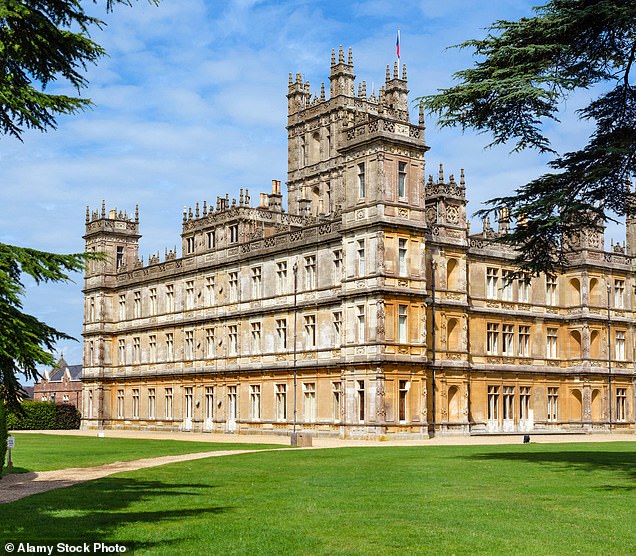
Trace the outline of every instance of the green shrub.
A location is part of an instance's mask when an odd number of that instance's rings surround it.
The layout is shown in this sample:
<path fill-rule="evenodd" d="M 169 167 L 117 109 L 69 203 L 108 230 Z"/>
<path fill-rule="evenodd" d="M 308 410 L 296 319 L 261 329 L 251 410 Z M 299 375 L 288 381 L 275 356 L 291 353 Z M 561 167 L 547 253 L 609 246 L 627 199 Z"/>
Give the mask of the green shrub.
<path fill-rule="evenodd" d="M 6 453 L 7 449 L 7 441 L 8 433 L 6 416 L 6 412 L 4 402 L 0 400 L 0 478 L 2 474 L 2 470 L 5 464 Z"/>
<path fill-rule="evenodd" d="M 81 418 L 81 414 L 73 405 L 67 404 L 56 404 L 56 428 L 65 430 L 78 429 L 80 428 Z"/>
<path fill-rule="evenodd" d="M 9 413 L 7 418 L 8 430 L 43 430 L 78 429 L 80 425 L 81 416 L 78 410 L 74 406 L 66 404 L 57 404 L 54 402 L 32 401 L 23 401 L 21 405 L 23 414 Z"/>

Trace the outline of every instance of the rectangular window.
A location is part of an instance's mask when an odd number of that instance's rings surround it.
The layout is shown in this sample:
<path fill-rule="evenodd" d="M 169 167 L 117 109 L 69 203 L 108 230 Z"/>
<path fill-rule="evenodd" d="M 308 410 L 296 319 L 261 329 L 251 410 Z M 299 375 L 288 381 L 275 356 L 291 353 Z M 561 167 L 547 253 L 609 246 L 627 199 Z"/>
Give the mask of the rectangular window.
<path fill-rule="evenodd" d="M 229 355 L 236 355 L 238 350 L 238 325 L 228 325 L 229 351 Z"/>
<path fill-rule="evenodd" d="M 407 259 L 407 239 L 399 238 L 398 241 L 398 272 L 399 276 L 408 276 Z"/>
<path fill-rule="evenodd" d="M 336 382 L 332 382 L 332 420 L 335 422 L 339 422 L 341 419 L 342 388 L 342 383 L 338 381 Z"/>
<path fill-rule="evenodd" d="M 155 316 L 157 313 L 157 289 L 158 288 L 154 287 L 149 289 L 149 312 L 151 316 Z"/>
<path fill-rule="evenodd" d="M 186 309 L 193 309 L 195 306 L 195 298 L 194 285 L 194 281 L 186 281 Z"/>
<path fill-rule="evenodd" d="M 556 306 L 558 302 L 557 287 L 557 277 L 548 275 L 546 278 L 546 305 L 551 306 Z"/>
<path fill-rule="evenodd" d="M 547 410 L 547 417 L 548 421 L 557 421 L 558 417 L 558 387 L 548 387 L 548 392 L 547 403 L 548 401 Z"/>
<path fill-rule="evenodd" d="M 399 420 L 401 422 L 406 422 L 406 414 L 407 398 L 409 387 L 408 381 L 404 380 L 400 380 L 398 384 L 399 386 L 398 414 Z"/>
<path fill-rule="evenodd" d="M 137 363 L 136 364 L 140 363 L 141 351 L 140 341 L 140 337 L 133 337 L 133 363 Z"/>
<path fill-rule="evenodd" d="M 365 385 L 364 380 L 356 380 L 357 386 L 357 393 L 358 415 L 358 419 L 361 423 L 365 421 L 365 411 L 366 407 L 365 394 Z"/>
<path fill-rule="evenodd" d="M 185 360 L 192 360 L 194 357 L 194 330 L 185 331 Z"/>
<path fill-rule="evenodd" d="M 398 162 L 398 196 L 401 200 L 406 197 L 406 179 L 407 175 L 406 170 L 406 162 Z"/>
<path fill-rule="evenodd" d="M 165 388 L 165 419 L 173 419 L 173 388 Z"/>
<path fill-rule="evenodd" d="M 95 298 L 91 296 L 89 303 L 89 313 L 88 318 L 89 322 L 94 322 L 95 320 Z"/>
<path fill-rule="evenodd" d="M 316 285 L 316 256 L 306 256 L 305 259 L 305 267 L 306 285 L 306 289 L 309 290 L 315 289 Z"/>
<path fill-rule="evenodd" d="M 366 341 L 366 336 L 365 313 L 365 309 L 364 305 L 358 305 L 357 308 L 357 339 L 360 344 Z"/>
<path fill-rule="evenodd" d="M 502 354 L 509 357 L 514 356 L 514 328 L 512 324 L 504 324 L 502 327 Z"/>
<path fill-rule="evenodd" d="M 343 254 L 341 249 L 333 251 L 333 255 L 334 273 L 335 283 L 340 282 L 342 271 L 342 264 Z"/>
<path fill-rule="evenodd" d="M 334 335 L 333 333 L 334 346 L 339 346 L 342 341 L 342 312 L 338 311 L 333 311 L 332 316 L 333 327 Z"/>
<path fill-rule="evenodd" d="M 287 384 L 275 384 L 276 402 L 276 419 L 279 421 L 285 421 L 287 418 Z"/>
<path fill-rule="evenodd" d="M 171 362 L 174 358 L 174 337 L 173 333 L 167 333 L 166 336 L 166 360 Z"/>
<path fill-rule="evenodd" d="M 487 417 L 489 421 L 497 421 L 499 412 L 499 386 L 489 385 L 488 388 L 488 413 Z"/>
<path fill-rule="evenodd" d="M 498 344 L 499 336 L 499 325 L 496 323 L 487 323 L 487 354 L 492 355 L 497 355 L 499 352 Z"/>
<path fill-rule="evenodd" d="M 277 293 L 280 295 L 286 293 L 288 289 L 288 278 L 287 261 L 282 261 L 277 263 L 276 262 L 277 284 Z"/>
<path fill-rule="evenodd" d="M 530 387 L 523 386 L 519 388 L 520 392 L 519 401 L 520 405 L 519 412 L 519 416 L 520 420 L 525 421 L 529 420 L 530 410 Z"/>
<path fill-rule="evenodd" d="M 364 276 L 366 273 L 366 261 L 365 244 L 365 240 L 358 240 L 357 245 L 357 264 L 358 276 Z"/>
<path fill-rule="evenodd" d="M 503 420 L 514 420 L 514 386 L 503 386 Z"/>
<path fill-rule="evenodd" d="M 206 234 L 207 242 L 207 248 L 210 249 L 214 249 L 215 247 L 215 232 L 213 229 L 212 231 L 208 231 Z"/>
<path fill-rule="evenodd" d="M 193 417 L 193 387 L 186 387 L 184 396 L 185 398 L 184 403 L 185 401 L 185 413 L 184 415 L 185 419 L 191 420 Z"/>
<path fill-rule="evenodd" d="M 365 164 L 361 162 L 358 166 L 358 194 L 359 198 L 364 198 L 366 193 L 365 174 Z"/>
<path fill-rule="evenodd" d="M 94 342 L 90 340 L 88 347 L 88 365 L 91 366 L 94 364 Z"/>
<path fill-rule="evenodd" d="M 124 255 L 124 247 L 122 246 L 117 246 L 116 251 L 116 269 L 118 270 L 125 266 Z"/>
<path fill-rule="evenodd" d="M 303 383 L 304 405 L 304 421 L 310 423 L 315 422 L 316 418 L 316 384 L 312 382 L 313 383 Z"/>
<path fill-rule="evenodd" d="M 228 417 L 229 421 L 235 421 L 238 416 L 238 406 L 237 385 L 228 386 Z"/>
<path fill-rule="evenodd" d="M 119 297 L 119 320 L 122 321 L 126 320 L 126 298 L 125 294 L 120 294 Z"/>
<path fill-rule="evenodd" d="M 132 418 L 137 419 L 139 418 L 140 414 L 140 408 L 139 389 L 133 389 L 132 392 Z"/>
<path fill-rule="evenodd" d="M 123 389 L 119 389 L 118 391 L 117 389 L 117 417 L 120 419 L 124 418 L 125 410 L 125 404 L 124 391 Z"/>
<path fill-rule="evenodd" d="M 261 385 L 250 385 L 250 415 L 253 420 L 259 420 L 261 416 Z"/>
<path fill-rule="evenodd" d="M 502 273 L 502 295 L 501 297 L 503 301 L 513 301 L 513 271 L 503 270 Z"/>
<path fill-rule="evenodd" d="M 195 238 L 193 237 L 187 237 L 186 240 L 186 254 L 190 254 L 194 253 L 195 249 Z"/>
<path fill-rule="evenodd" d="M 282 351 L 287 349 L 287 319 L 276 319 L 277 344 L 278 351 Z"/>
<path fill-rule="evenodd" d="M 208 385 L 205 389 L 205 419 L 211 422 L 214 417 L 214 387 Z"/>
<path fill-rule="evenodd" d="M 401 343 L 407 343 L 407 325 L 408 305 L 399 305 L 398 310 L 398 341 Z"/>
<path fill-rule="evenodd" d="M 166 285 L 166 291 L 165 293 L 166 297 L 166 312 L 171 313 L 169 312 L 174 312 L 174 285 L 170 284 L 171 285 Z"/>
<path fill-rule="evenodd" d="M 616 331 L 615 336 L 615 359 L 618 361 L 625 361 L 625 347 L 626 343 L 625 338 L 625 331 Z"/>
<path fill-rule="evenodd" d="M 207 276 L 206 279 L 206 303 L 209 308 L 214 305 L 216 301 L 215 296 L 215 276 Z"/>
<path fill-rule="evenodd" d="M 262 295 L 262 270 L 260 266 L 252 268 L 252 299 L 259 299 Z"/>
<path fill-rule="evenodd" d="M 229 299 L 232 304 L 238 301 L 238 272 L 228 272 L 229 290 Z"/>
<path fill-rule="evenodd" d="M 237 243 L 239 240 L 239 228 L 238 224 L 233 224 L 228 227 L 229 231 L 228 235 L 230 240 L 230 243 Z"/>
<path fill-rule="evenodd" d="M 261 335 L 261 329 L 262 327 L 261 322 L 251 322 L 251 354 L 260 354 L 262 350 Z"/>
<path fill-rule="evenodd" d="M 498 299 L 498 280 L 499 270 L 496 268 L 487 267 L 486 272 L 486 297 L 489 299 Z"/>
<path fill-rule="evenodd" d="M 148 388 L 148 419 L 155 419 L 156 415 L 156 393 L 155 388 Z"/>
<path fill-rule="evenodd" d="M 206 331 L 206 357 L 209 358 L 214 357 L 215 353 L 215 328 L 207 328 Z"/>
<path fill-rule="evenodd" d="M 624 302 L 625 282 L 624 280 L 616 279 L 614 282 L 614 308 L 619 309 L 623 309 L 625 306 Z"/>
<path fill-rule="evenodd" d="M 149 335 L 149 359 L 151 363 L 155 363 L 157 360 L 157 339 L 156 335 Z"/>
<path fill-rule="evenodd" d="M 626 421 L 626 408 L 627 390 L 624 388 L 616 388 L 616 421 Z"/>
<path fill-rule="evenodd" d="M 558 328 L 547 328 L 546 349 L 546 358 L 553 359 L 557 357 L 557 338 Z"/>
<path fill-rule="evenodd" d="M 530 327 L 526 325 L 520 325 L 518 328 L 518 355 L 521 357 L 530 357 Z"/>
<path fill-rule="evenodd" d="M 518 301 L 522 303 L 530 303 L 530 280 L 527 276 L 522 278 L 518 279 L 517 283 L 518 285 Z"/>
<path fill-rule="evenodd" d="M 94 408 L 93 391 L 89 389 L 88 396 L 88 416 L 89 418 L 93 418 L 93 406 Z"/>
<path fill-rule="evenodd" d="M 121 366 L 126 364 L 126 346 L 125 339 L 119 339 L 118 342 L 118 362 Z"/>
<path fill-rule="evenodd" d="M 305 340 L 305 345 L 307 349 L 314 348 L 316 345 L 316 315 L 305 315 L 304 318 Z"/>

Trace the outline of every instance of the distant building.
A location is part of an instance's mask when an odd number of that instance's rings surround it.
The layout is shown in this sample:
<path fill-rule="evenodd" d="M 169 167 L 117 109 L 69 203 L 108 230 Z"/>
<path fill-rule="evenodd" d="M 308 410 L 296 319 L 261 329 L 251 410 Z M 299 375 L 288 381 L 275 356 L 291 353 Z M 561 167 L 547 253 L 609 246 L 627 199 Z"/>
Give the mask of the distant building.
<path fill-rule="evenodd" d="M 82 365 L 73 365 L 69 366 L 62 356 L 53 369 L 45 371 L 41 381 L 35 384 L 33 388 L 33 399 L 37 401 L 51 401 L 73 405 L 81 412 L 82 408 Z"/>
<path fill-rule="evenodd" d="M 426 178 L 423 111 L 416 122 L 410 122 L 406 68 L 387 68 L 385 84 L 368 94 L 365 81 L 355 86 L 353 59 L 341 50 L 331 58 L 330 85 L 313 94 L 300 73 L 288 83 L 288 211 L 284 210 L 280 181 L 253 206 L 247 189 L 231 201 L 229 195 L 184 211 L 180 255 L 173 249 L 144 261 L 138 258 L 139 216 L 105 209 L 86 212 L 86 250 L 108 253 L 109 260 L 89 263 L 85 275 L 83 426 L 288 434 L 294 427 L 314 433 L 356 437 L 392 435 L 426 436 L 430 430 L 449 433 L 634 429 L 634 347 L 636 219 L 628 216 L 626 243 L 604 251 L 604 229 L 600 226 L 568 239 L 576 248 L 566 273 L 558 276 L 515 277 L 514 251 L 492 241 L 514 225 L 505 209 L 494 226 L 486 219 L 480 232 L 471 232 L 466 216 L 466 179 L 463 171 L 445 176 L 442 166 Z"/>

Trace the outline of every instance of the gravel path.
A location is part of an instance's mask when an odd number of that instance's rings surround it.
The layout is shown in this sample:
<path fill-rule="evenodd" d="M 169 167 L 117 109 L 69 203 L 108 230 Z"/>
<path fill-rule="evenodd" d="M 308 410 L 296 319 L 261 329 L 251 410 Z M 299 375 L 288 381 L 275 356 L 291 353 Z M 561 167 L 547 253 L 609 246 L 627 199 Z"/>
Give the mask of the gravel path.
<path fill-rule="evenodd" d="M 15 501 L 30 495 L 70 486 L 87 481 L 102 478 L 118 472 L 130 471 L 184 461 L 244 453 L 259 452 L 264 450 L 225 450 L 219 451 L 204 452 L 142 459 L 125 462 L 116 462 L 93 467 L 81 468 L 71 468 L 42 472 L 34 472 L 4 475 L 0 481 L 0 504 Z"/>

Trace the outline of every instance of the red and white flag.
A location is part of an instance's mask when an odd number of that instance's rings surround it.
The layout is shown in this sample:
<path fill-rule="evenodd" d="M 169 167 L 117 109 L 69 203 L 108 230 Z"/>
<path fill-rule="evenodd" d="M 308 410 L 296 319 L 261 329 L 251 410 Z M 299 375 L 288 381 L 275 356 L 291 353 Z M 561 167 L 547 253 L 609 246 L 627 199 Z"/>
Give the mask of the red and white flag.
<path fill-rule="evenodd" d="M 396 46 L 396 53 L 398 61 L 399 63 L 400 59 L 400 32 L 398 29 L 397 33 Z"/>

